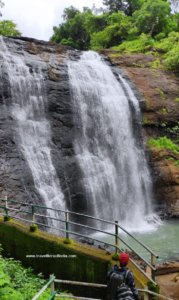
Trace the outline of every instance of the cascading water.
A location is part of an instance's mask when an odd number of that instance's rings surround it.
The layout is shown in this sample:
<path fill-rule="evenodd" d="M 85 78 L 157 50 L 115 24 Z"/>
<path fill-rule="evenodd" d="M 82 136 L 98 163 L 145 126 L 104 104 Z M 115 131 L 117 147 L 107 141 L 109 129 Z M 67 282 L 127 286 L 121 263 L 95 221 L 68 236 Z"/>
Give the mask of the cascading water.
<path fill-rule="evenodd" d="M 137 128 L 141 132 L 139 103 L 128 84 L 123 78 L 119 76 L 119 80 L 115 77 L 110 68 L 100 57 L 97 53 L 90 51 L 83 54 L 79 61 L 69 61 L 68 65 L 68 69 L 70 81 L 71 93 L 73 101 L 74 117 L 78 131 L 74 146 L 77 159 L 83 174 L 83 184 L 86 193 L 88 213 L 104 219 L 119 220 L 126 228 L 138 228 L 145 225 L 145 217 L 152 212 L 152 201 L 151 180 L 143 148 L 133 133 L 131 106 L 137 120 Z"/>
<path fill-rule="evenodd" d="M 33 176 L 34 184 L 38 192 L 41 196 L 46 206 L 58 209 L 64 208 L 64 197 L 60 187 L 56 171 L 53 165 L 50 150 L 50 125 L 45 116 L 45 106 L 46 102 L 45 89 L 43 82 L 43 76 L 40 68 L 31 71 L 23 59 L 15 54 L 11 54 L 4 43 L 3 39 L 0 40 L 1 48 L 0 53 L 3 59 L 2 65 L 8 74 L 11 92 L 12 106 L 11 111 L 14 119 L 17 125 L 17 135 L 19 147 L 25 158 L 31 170 Z M 55 214 L 52 211 L 48 211 L 48 213 L 52 218 Z"/>

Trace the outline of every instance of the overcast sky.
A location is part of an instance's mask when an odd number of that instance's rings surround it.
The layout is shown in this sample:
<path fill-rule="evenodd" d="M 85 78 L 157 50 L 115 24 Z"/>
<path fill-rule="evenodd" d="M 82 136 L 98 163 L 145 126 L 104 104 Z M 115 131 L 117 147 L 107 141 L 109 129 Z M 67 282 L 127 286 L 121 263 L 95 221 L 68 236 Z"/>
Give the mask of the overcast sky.
<path fill-rule="evenodd" d="M 17 28 L 19 29 L 23 36 L 31 37 L 44 40 L 48 40 L 53 33 L 53 26 L 58 26 L 62 21 L 62 16 L 64 8 L 69 7 L 71 4 L 75 7 L 80 9 L 85 6 L 92 8 L 93 3 L 97 7 L 102 6 L 102 0 L 3 0 L 4 4 L 5 4 L 2 10 L 2 16 L 1 20 L 6 19 L 13 20 L 17 24 Z"/>

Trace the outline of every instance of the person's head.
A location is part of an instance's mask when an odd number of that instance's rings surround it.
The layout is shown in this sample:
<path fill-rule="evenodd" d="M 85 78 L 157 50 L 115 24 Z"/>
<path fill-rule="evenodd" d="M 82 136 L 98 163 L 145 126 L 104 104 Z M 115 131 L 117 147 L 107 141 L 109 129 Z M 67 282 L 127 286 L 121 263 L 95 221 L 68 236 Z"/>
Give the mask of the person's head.
<path fill-rule="evenodd" d="M 119 260 L 120 265 L 121 267 L 125 267 L 128 263 L 129 259 L 129 255 L 127 253 L 123 252 L 121 253 L 120 253 L 118 258 Z"/>

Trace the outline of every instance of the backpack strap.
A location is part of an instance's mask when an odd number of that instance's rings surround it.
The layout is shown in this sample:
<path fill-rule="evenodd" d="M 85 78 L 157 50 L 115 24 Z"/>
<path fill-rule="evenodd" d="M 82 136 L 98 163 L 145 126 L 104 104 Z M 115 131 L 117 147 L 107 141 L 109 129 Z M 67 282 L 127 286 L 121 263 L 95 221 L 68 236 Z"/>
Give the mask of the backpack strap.
<path fill-rule="evenodd" d="M 127 269 L 124 277 L 124 283 L 126 283 L 127 278 L 130 271 Z"/>

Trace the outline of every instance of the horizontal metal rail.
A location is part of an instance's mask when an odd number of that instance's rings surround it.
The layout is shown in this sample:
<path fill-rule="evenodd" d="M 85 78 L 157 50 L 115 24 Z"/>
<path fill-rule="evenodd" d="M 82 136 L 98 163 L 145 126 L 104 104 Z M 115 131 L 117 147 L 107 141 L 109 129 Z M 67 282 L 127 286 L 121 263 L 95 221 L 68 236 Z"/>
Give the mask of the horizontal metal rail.
<path fill-rule="evenodd" d="M 85 286 L 92 287 L 103 288 L 107 288 L 107 285 L 105 284 L 97 284 L 93 283 L 79 282 L 75 281 L 63 280 L 55 279 L 54 282 L 59 283 L 75 285 Z M 170 298 L 160 294 L 154 292 L 147 289 L 138 289 L 139 292 L 145 294 L 156 296 L 160 298 L 160 299 L 169 300 L 174 300 Z M 63 294 L 63 293 L 61 294 L 57 294 L 57 296 L 66 295 L 67 298 L 73 298 L 75 299 L 79 297 L 72 296 L 67 294 Z M 84 299 L 92 299 L 90 298 L 81 298 Z M 91 298 L 94 299 L 96 298 Z"/>
<path fill-rule="evenodd" d="M 103 299 L 92 298 L 75 296 L 70 294 L 62 293 L 64 292 L 57 294 L 59 293 L 55 292 L 55 287 L 54 285 L 55 283 L 60 284 L 66 284 L 82 286 L 86 287 L 86 286 L 90 287 L 107 289 L 107 285 L 105 284 L 100 284 L 84 282 L 74 281 L 66 280 L 56 279 L 54 275 L 50 275 L 50 278 L 46 285 L 44 285 L 41 289 L 32 299 L 33 300 L 37 300 L 50 285 L 51 289 L 51 294 L 58 298 L 80 299 L 83 300 L 101 300 Z M 158 298 L 156 299 L 165 300 L 173 300 L 172 298 L 165 296 L 161 294 L 156 293 L 147 289 L 138 289 L 138 292 L 143 294 L 144 295 L 144 299 L 148 299 L 149 300 L 148 296 L 150 295 L 155 296 Z"/>
<path fill-rule="evenodd" d="M 32 223 L 32 221 L 27 219 L 22 218 L 17 216 L 11 215 L 7 215 L 13 218 L 14 219 L 21 220 L 28 223 Z"/>
<path fill-rule="evenodd" d="M 103 219 L 88 215 L 75 212 L 74 212 L 67 210 L 60 209 L 56 209 L 49 207 L 38 205 L 34 204 L 36 205 L 26 203 L 24 204 L 24 203 L 9 199 L 8 198 L 8 202 L 16 203 L 33 207 L 36 208 L 40 208 L 48 210 L 52 210 L 58 213 L 59 212 L 68 212 L 68 214 L 72 214 L 77 216 L 81 216 L 89 219 L 93 219 L 94 220 L 103 222 L 110 225 L 116 225 L 116 223 L 108 220 Z M 121 226 L 118 224 L 117 226 L 124 232 L 133 239 L 145 249 L 150 253 L 154 255 L 157 259 L 158 257 L 158 256 L 153 250 L 148 247 L 142 242 L 138 239 L 136 238 L 125 229 Z M 7 200 L 0 198 L 0 201 L 7 201 Z M 53 219 L 56 220 L 56 219 L 49 216 L 48 217 L 49 219 Z M 58 218 L 57 220 L 59 220 Z"/>
<path fill-rule="evenodd" d="M 31 214 L 33 213 L 28 211 L 16 209 L 8 206 L 8 210 L 14 211 L 20 213 L 24 213 L 32 215 Z"/>
<path fill-rule="evenodd" d="M 99 284 L 93 283 L 83 282 L 75 281 L 65 280 L 55 279 L 54 282 L 67 284 L 78 285 L 92 287 L 102 288 L 106 288 L 108 286 L 105 284 Z"/>
<path fill-rule="evenodd" d="M 74 285 L 86 286 L 90 287 L 103 288 L 107 288 L 107 285 L 105 284 L 99 284 L 83 282 L 74 281 L 66 280 L 55 279 L 54 282 L 59 283 Z M 160 294 L 154 292 L 147 289 L 138 289 L 139 292 L 145 294 L 156 296 L 160 298 L 160 299 L 169 300 L 174 300 L 170 298 Z M 63 294 L 57 294 L 57 296 L 66 295 L 67 298 L 73 298 L 75 299 L 79 297 L 77 297 L 62 293 Z M 95 299 L 93 298 L 81 298 L 84 299 Z"/>
<path fill-rule="evenodd" d="M 46 285 L 44 285 L 41 289 L 32 299 L 33 300 L 37 300 L 49 286 L 54 282 L 55 278 L 55 276 L 51 275 L 49 280 Z"/>
<path fill-rule="evenodd" d="M 131 250 L 136 254 L 137 254 L 140 259 L 148 265 L 151 269 L 155 271 L 157 269 L 152 265 L 144 258 L 139 254 L 127 243 L 120 237 L 118 236 L 119 239 Z M 105 233 L 114 237 L 115 237 L 115 234 L 109 233 L 105 231 L 92 227 L 85 225 L 69 221 L 69 224 L 78 225 L 85 228 L 92 229 L 99 232 Z M 57 231 L 66 232 L 66 230 L 65 229 L 57 228 L 56 227 L 45 224 L 44 223 L 36 222 L 37 225 L 44 226 L 48 228 L 49 228 L 53 229 Z M 87 236 L 83 234 L 79 233 L 69 230 L 68 229 L 68 233 L 74 235 L 81 237 L 87 238 Z M 108 242 L 105 242 L 106 245 L 113 247 L 118 248 L 118 251 L 121 251 L 120 248 L 113 244 Z M 93 237 L 89 239 L 100 243 L 104 243 L 104 242 L 100 240 L 95 238 L 96 237 Z M 14 217 L 15 218 L 21 220 L 27 221 L 27 222 L 31 223 L 31 221 L 24 219 L 20 217 Z M 46 217 L 48 216 L 42 215 L 37 215 L 42 217 Z M 11 214 L 10 216 L 13 217 L 13 216 Z M 53 219 L 55 218 L 50 218 Z M 65 222 L 64 220 L 63 222 Z"/>
<path fill-rule="evenodd" d="M 143 294 L 147 296 L 152 295 L 156 297 L 157 297 L 158 300 L 173 300 L 173 299 L 160 294 L 155 293 L 149 290 L 143 290 L 141 289 L 137 291 L 142 292 L 143 292 Z M 59 295 L 57 292 L 56 297 L 61 298 L 77 299 L 86 300 L 103 300 L 101 299 L 91 298 L 87 298 L 76 296 L 74 296 L 67 294 L 60 293 Z M 147 299 L 149 299 L 148 296 Z"/>
<path fill-rule="evenodd" d="M 173 300 L 173 299 L 168 297 L 161 294 L 156 293 L 152 291 L 144 289 L 138 289 L 138 291 L 144 293 L 155 296 L 159 297 L 160 299 L 169 300 Z"/>
<path fill-rule="evenodd" d="M 77 299 L 86 300 L 101 300 L 103 299 L 92 298 L 88 298 L 84 297 L 74 296 L 67 294 L 56 294 L 56 297 L 61 298 Z"/>
<path fill-rule="evenodd" d="M 96 231 L 110 235 L 114 237 L 116 236 L 116 235 L 97 228 L 82 224 L 81 224 L 74 222 L 69 221 L 69 224 L 75 225 L 79 225 L 81 227 L 94 230 L 95 231 Z M 121 241 L 131 250 L 136 254 L 137 254 L 139 258 L 143 260 L 151 269 L 156 270 L 156 268 L 147 261 L 140 255 L 136 252 L 135 251 L 132 247 L 119 236 L 117 236 L 119 239 Z M 105 244 L 116 247 L 116 245 L 112 244 L 110 244 L 107 242 L 105 242 Z M 70 233 L 75 235 L 78 233 L 71 231 L 67 231 Z M 95 238 L 91 238 L 91 240 L 96 240 Z M 98 239 L 97 241 L 99 241 Z"/>
<path fill-rule="evenodd" d="M 37 222 L 36 223 L 36 224 L 42 226 L 53 229 L 59 231 L 66 232 L 66 230 L 64 229 L 57 228 L 43 223 Z M 79 237 L 84 237 L 86 238 L 87 236 L 83 234 L 71 231 L 68 231 L 68 233 L 70 233 L 74 235 L 81 236 Z M 32 221 L 24 219 L 20 217 L 12 216 L 10 214 L 10 217 L 12 217 L 16 219 L 26 221 L 30 223 L 32 223 Z M 94 238 L 92 239 L 95 240 L 95 241 L 100 243 L 104 243 L 104 242 L 98 239 Z M 107 243 L 108 245 L 113 247 L 117 247 L 117 246 L 111 243 Z M 118 246 L 118 250 L 121 251 L 119 247 Z"/>
<path fill-rule="evenodd" d="M 154 280 L 149 277 L 147 273 L 146 273 L 136 264 L 134 260 L 130 258 L 130 259 L 135 266 L 148 280 L 153 282 L 153 284 L 156 284 Z M 46 227 L 49 228 L 57 230 L 64 232 L 66 232 L 65 229 L 58 229 L 55 227 L 49 226 L 49 225 L 37 222 L 36 223 L 37 225 L 41 225 Z M 79 233 L 75 233 L 71 231 L 68 232 L 70 233 L 77 236 L 82 237 L 86 237 L 88 236 Z M 121 253 L 121 249 L 117 246 L 111 243 L 108 243 L 108 245 L 112 247 L 116 247 L 119 253 L 120 251 Z M 95 238 L 94 240 L 97 242 L 102 243 L 104 242 L 100 240 Z M 22 220 L 20 219 L 22 218 L 17 217 L 14 218 Z M 153 266 L 152 265 L 153 270 L 155 270 Z M 31 221 L 27 221 L 30 223 L 31 223 Z M 150 265 L 147 261 L 146 264 L 147 262 L 150 267 Z"/>
<path fill-rule="evenodd" d="M 70 235 L 74 235 L 79 237 L 83 237 L 89 239 L 87 235 L 69 230 L 69 225 L 80 226 L 78 227 L 83 228 L 106 234 L 113 237 L 115 240 L 115 244 L 109 243 L 110 242 L 105 242 L 94 237 L 90 237 L 90 239 L 100 243 L 107 245 L 116 249 L 116 253 L 121 251 L 118 245 L 118 241 L 120 241 L 136 254 L 146 265 L 150 267 L 152 275 L 152 279 L 155 280 L 155 275 L 154 273 L 156 269 L 155 266 L 155 259 L 159 257 L 155 253 L 139 240 L 136 238 L 116 222 L 113 222 L 92 216 L 61 209 L 56 209 L 49 207 L 39 205 L 35 205 L 21 202 L 9 199 L 4 199 L 0 198 L 0 201 L 5 201 L 5 206 L 0 206 L 1 209 L 4 209 L 7 217 L 8 212 L 22 213 L 27 214 L 32 216 L 30 220 L 26 219 L 10 214 L 11 217 L 17 219 L 34 224 L 34 223 L 40 226 L 46 227 L 56 231 L 65 233 L 67 239 Z M 69 220 L 69 215 L 73 215 L 82 217 L 87 219 L 91 219 L 97 221 L 110 225 L 115 226 L 115 233 L 113 233 L 91 226 L 75 222 Z M 144 248 L 147 252 L 151 254 L 151 263 L 149 262 L 139 254 L 135 250 L 134 248 L 129 245 L 126 241 L 119 236 L 118 232 L 118 228 L 120 229 L 133 239 L 136 242 Z M 58 228 L 52 225 L 45 224 L 37 221 L 36 217 L 37 218 L 45 218 L 52 221 L 64 223 L 64 228 Z M 58 214 L 64 213 L 64 219 L 59 219 L 58 217 L 45 215 L 41 213 L 37 213 L 37 209 L 45 209 L 45 211 L 51 210 Z M 30 211 L 25 210 L 23 209 L 19 209 L 8 206 L 9 203 L 29 207 Z M 141 271 L 151 280 L 151 279 L 138 265 L 138 269 Z"/>

